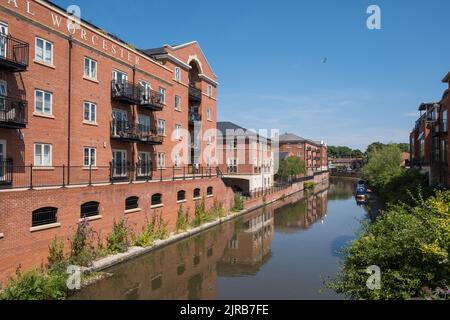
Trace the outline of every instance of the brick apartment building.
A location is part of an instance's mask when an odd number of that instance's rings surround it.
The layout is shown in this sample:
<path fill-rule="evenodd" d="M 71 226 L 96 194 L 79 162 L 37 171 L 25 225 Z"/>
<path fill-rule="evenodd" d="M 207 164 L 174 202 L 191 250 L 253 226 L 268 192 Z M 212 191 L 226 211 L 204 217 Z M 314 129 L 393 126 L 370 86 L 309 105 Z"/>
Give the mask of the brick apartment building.
<path fill-rule="evenodd" d="M 291 155 L 298 157 L 303 161 L 304 161 L 308 176 L 314 175 L 314 173 L 326 171 L 328 170 L 328 156 L 327 145 L 323 142 L 317 142 L 297 136 L 296 134 L 286 133 L 279 136 L 279 151 Z"/>
<path fill-rule="evenodd" d="M 215 143 L 217 83 L 216 76 L 197 42 L 146 50 L 139 50 L 114 36 L 84 21 L 79 25 L 73 24 L 64 10 L 48 1 L 38 0 L 27 1 L 19 0 L 0 2 L 0 202 L 2 206 L 0 218 L 0 279 L 20 264 L 25 268 L 41 263 L 51 239 L 56 236 L 65 239 L 72 235 L 80 218 L 88 217 L 97 231 L 107 234 L 111 229 L 113 222 L 126 217 L 129 223 L 139 229 L 145 221 L 146 215 L 160 210 L 172 228 L 176 222 L 176 212 L 180 203 L 192 208 L 199 199 L 206 198 L 207 205 L 212 206 L 216 193 L 227 208 L 232 202 L 233 194 L 222 181 L 217 170 L 212 165 L 215 154 Z"/>
<path fill-rule="evenodd" d="M 217 122 L 217 132 L 221 135 L 217 140 L 217 147 L 218 155 L 222 160 L 218 166 L 223 174 L 223 179 L 227 185 L 238 191 L 245 193 L 269 188 L 273 186 L 274 182 L 274 172 L 275 160 L 271 140 L 256 133 L 230 122 Z"/>
<path fill-rule="evenodd" d="M 438 102 L 421 104 L 419 108 L 420 116 L 410 136 L 411 159 L 410 163 L 412 167 L 418 168 L 423 172 L 428 174 L 429 178 L 430 184 L 450 185 L 449 166 L 449 149 L 448 145 L 449 137 L 449 125 L 448 112 L 450 105 L 449 89 L 444 92 L 442 99 Z M 450 73 L 441 81 L 450 85 Z"/>

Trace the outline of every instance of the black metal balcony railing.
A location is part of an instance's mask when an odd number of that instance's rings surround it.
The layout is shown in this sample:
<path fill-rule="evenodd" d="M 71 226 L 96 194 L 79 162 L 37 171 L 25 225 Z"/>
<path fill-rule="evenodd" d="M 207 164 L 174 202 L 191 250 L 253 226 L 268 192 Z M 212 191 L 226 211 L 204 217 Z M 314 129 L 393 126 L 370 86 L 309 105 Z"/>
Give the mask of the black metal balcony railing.
<path fill-rule="evenodd" d="M 12 184 L 13 180 L 13 163 L 11 159 L 8 159 L 4 160 L 0 160 L 0 185 L 8 185 Z"/>
<path fill-rule="evenodd" d="M 0 66 L 14 72 L 19 72 L 24 71 L 27 69 L 29 62 L 29 44 L 25 42 L 15 38 L 9 35 L 0 34 Z"/>
<path fill-rule="evenodd" d="M 27 108 L 28 104 L 27 101 L 22 100 L 15 98 L 0 95 L 0 127 L 18 129 L 25 128 L 27 123 Z"/>
<path fill-rule="evenodd" d="M 119 139 L 124 141 L 135 142 L 142 142 L 151 144 L 155 145 L 163 143 L 163 138 L 162 134 L 160 130 L 152 130 L 146 126 L 140 125 L 141 124 L 135 125 L 134 123 L 124 120 L 113 120 L 111 123 L 111 138 L 115 139 Z"/>
<path fill-rule="evenodd" d="M 132 83 L 127 81 L 112 80 L 111 84 L 111 88 L 112 100 L 128 104 L 139 104 L 138 95 L 140 88 Z"/>
<path fill-rule="evenodd" d="M 147 182 L 156 181 L 160 182 L 164 181 L 209 179 L 216 177 L 221 177 L 222 173 L 216 167 L 194 166 L 185 166 L 157 168 L 149 161 L 145 162 L 140 162 L 133 164 L 129 162 L 112 162 L 105 166 L 54 166 L 45 170 L 33 165 L 13 165 L 12 160 L 0 160 L 0 189 L 19 189 L 30 190 L 38 188 L 64 188 L 68 186 L 90 186 L 120 183 Z"/>
<path fill-rule="evenodd" d="M 196 122 L 200 122 L 202 121 L 202 117 L 199 113 L 193 112 L 189 112 L 189 122 L 190 124 L 194 124 Z"/>
<path fill-rule="evenodd" d="M 139 104 L 143 107 L 153 111 L 162 111 L 164 108 L 163 98 L 161 94 L 153 90 L 148 91 L 142 88 L 140 88 L 139 95 Z"/>
<path fill-rule="evenodd" d="M 189 86 L 189 98 L 191 101 L 200 102 L 202 101 L 202 91 L 194 86 L 195 85 L 191 84 Z"/>

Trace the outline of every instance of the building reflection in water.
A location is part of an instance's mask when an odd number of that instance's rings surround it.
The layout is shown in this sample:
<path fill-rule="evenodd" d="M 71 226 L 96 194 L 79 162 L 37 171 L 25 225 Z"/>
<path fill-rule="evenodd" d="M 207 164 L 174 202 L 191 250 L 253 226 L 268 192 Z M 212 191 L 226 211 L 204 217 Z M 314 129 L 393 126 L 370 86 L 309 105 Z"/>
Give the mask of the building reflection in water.
<path fill-rule="evenodd" d="M 199 235 L 176 244 L 171 245 L 160 250 L 110 269 L 111 277 L 92 285 L 75 295 L 71 299 L 144 300 L 164 300 L 169 299 L 208 300 L 217 299 L 217 276 L 229 277 L 248 276 L 256 275 L 260 269 L 271 257 L 271 248 L 275 227 L 281 231 L 305 229 L 312 224 L 325 217 L 327 206 L 327 191 L 300 200 L 305 196 L 301 193 L 244 216 L 236 221 L 226 223 Z"/>

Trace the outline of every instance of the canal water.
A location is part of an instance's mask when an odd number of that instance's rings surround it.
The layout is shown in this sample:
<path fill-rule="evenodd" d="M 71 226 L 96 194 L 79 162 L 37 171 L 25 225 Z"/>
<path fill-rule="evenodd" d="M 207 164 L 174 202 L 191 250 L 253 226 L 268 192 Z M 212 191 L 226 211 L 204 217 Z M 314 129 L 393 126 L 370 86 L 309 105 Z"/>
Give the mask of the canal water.
<path fill-rule="evenodd" d="M 344 299 L 329 290 L 324 290 L 324 279 L 335 276 L 340 260 L 339 250 L 354 238 L 361 225 L 360 221 L 367 218 L 367 211 L 365 207 L 358 204 L 353 195 L 355 184 L 351 181 L 332 179 L 329 185 L 321 186 L 309 194 L 300 193 L 270 206 L 253 212 L 184 241 L 169 246 L 147 255 L 106 270 L 111 276 L 84 289 L 71 299 L 220 299 Z"/>

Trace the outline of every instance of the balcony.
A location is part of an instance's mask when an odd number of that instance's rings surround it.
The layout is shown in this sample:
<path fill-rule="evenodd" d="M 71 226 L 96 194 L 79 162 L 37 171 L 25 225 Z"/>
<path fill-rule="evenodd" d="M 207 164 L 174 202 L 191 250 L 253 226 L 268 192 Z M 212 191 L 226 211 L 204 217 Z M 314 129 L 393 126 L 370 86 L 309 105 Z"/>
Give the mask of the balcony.
<path fill-rule="evenodd" d="M 138 92 L 141 90 L 137 86 L 127 81 L 122 81 L 112 80 L 111 85 L 111 90 L 112 100 L 118 102 L 132 105 L 137 104 L 140 102 L 138 98 Z"/>
<path fill-rule="evenodd" d="M 195 85 L 191 84 L 189 86 L 189 100 L 195 102 L 201 102 L 202 100 L 202 91 L 194 86 Z"/>
<path fill-rule="evenodd" d="M 189 123 L 190 125 L 194 125 L 196 122 L 200 122 L 202 121 L 202 117 L 199 113 L 193 112 L 189 112 Z"/>
<path fill-rule="evenodd" d="M 8 70 L 14 72 L 19 72 L 26 71 L 28 67 L 29 59 L 29 44 L 13 37 L 9 35 L 0 34 L 0 67 Z"/>
<path fill-rule="evenodd" d="M 27 101 L 15 98 L 0 95 L 0 127 L 4 128 L 17 129 L 21 129 L 26 128 L 27 122 Z"/>
<path fill-rule="evenodd" d="M 136 166 L 137 172 L 136 171 L 136 176 L 137 180 L 151 180 L 153 176 L 153 166 L 151 161 L 139 161 Z"/>
<path fill-rule="evenodd" d="M 121 121 L 115 120 L 111 122 L 111 138 L 114 139 L 130 142 L 141 142 L 146 143 L 152 145 L 159 145 L 163 143 L 163 138 L 160 132 L 152 130 L 145 126 L 137 125 L 128 121 Z"/>
<path fill-rule="evenodd" d="M 439 136 L 443 134 L 447 134 L 448 132 L 448 127 L 446 122 L 444 121 L 437 121 L 434 126 L 433 135 L 435 136 Z"/>
<path fill-rule="evenodd" d="M 150 90 L 149 92 L 142 92 L 142 89 L 140 89 L 139 96 L 140 97 L 139 104 L 142 107 L 152 111 L 161 111 L 163 110 L 165 105 L 162 101 L 162 95 L 154 90 Z"/>

